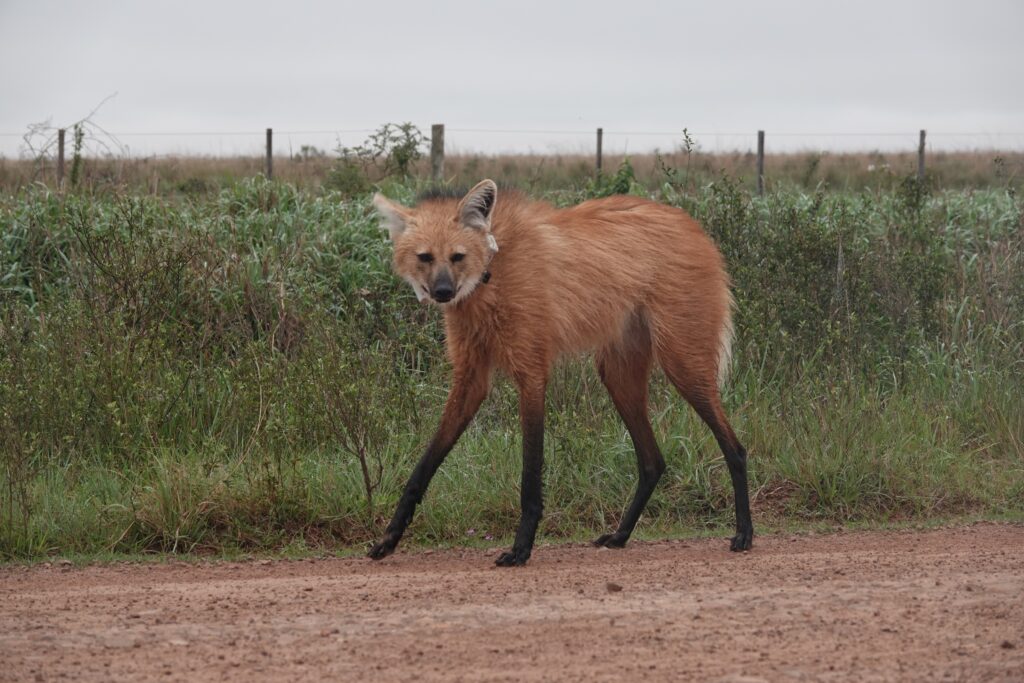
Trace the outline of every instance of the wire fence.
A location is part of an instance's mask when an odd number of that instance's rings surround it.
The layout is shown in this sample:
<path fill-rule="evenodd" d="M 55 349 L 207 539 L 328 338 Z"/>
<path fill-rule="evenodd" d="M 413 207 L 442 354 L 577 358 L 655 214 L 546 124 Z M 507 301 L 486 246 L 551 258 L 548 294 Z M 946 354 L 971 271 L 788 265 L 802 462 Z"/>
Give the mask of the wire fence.
<path fill-rule="evenodd" d="M 901 157 L 900 173 L 914 173 L 924 180 L 928 154 L 947 152 L 987 152 L 996 175 L 1015 179 L 1024 175 L 1024 132 L 904 131 L 835 131 L 831 132 L 767 131 L 717 131 L 610 129 L 535 128 L 531 129 L 429 126 L 429 137 L 413 124 L 390 125 L 376 128 L 346 128 L 172 131 L 107 130 L 86 117 L 67 129 L 44 124 L 31 125 L 26 133 L 0 132 L 0 162 L 12 144 L 17 150 L 12 156 L 33 162 L 33 178 L 64 187 L 66 158 L 78 159 L 89 158 L 113 160 L 119 167 L 161 159 L 207 159 L 246 164 L 249 173 L 258 172 L 273 179 L 276 160 L 306 161 L 312 158 L 328 160 L 381 137 L 383 130 L 405 130 L 417 143 L 429 148 L 429 168 L 433 181 L 445 181 L 445 158 L 462 161 L 463 166 L 491 156 L 492 163 L 507 164 L 513 154 L 539 167 L 554 157 L 573 159 L 572 164 L 590 165 L 591 173 L 604 173 L 605 161 L 614 166 L 627 157 L 636 159 L 645 154 L 657 168 L 661 161 L 653 152 L 669 155 L 685 152 L 688 166 L 691 153 L 716 155 L 717 160 L 735 165 L 739 159 L 760 194 L 765 190 L 765 158 L 775 157 L 775 169 L 786 163 L 787 153 L 811 153 L 811 157 L 829 153 L 894 154 Z M 891 169 L 887 160 L 862 162 L 868 172 Z M 818 161 L 811 158 L 803 175 L 813 178 Z M 857 164 L 857 156 L 842 157 Z"/>
<path fill-rule="evenodd" d="M 205 156 L 264 156 L 265 130 L 98 130 L 108 139 L 102 155 L 118 154 L 128 157 Z M 594 148 L 595 129 L 551 128 L 454 127 L 446 127 L 446 146 L 449 154 L 559 154 L 590 153 Z M 767 147 L 774 153 L 817 151 L 854 152 L 859 151 L 915 149 L 919 131 L 817 131 L 767 130 Z M 357 145 L 373 132 L 374 128 L 297 128 L 275 129 L 276 156 L 297 154 L 303 147 L 329 153 L 339 147 Z M 927 141 L 929 151 L 1024 150 L 1024 131 L 955 131 L 929 130 Z M 684 143 L 684 127 L 676 129 L 603 129 L 603 148 L 608 154 L 645 153 L 675 149 Z M 757 148 L 757 129 L 749 131 L 685 130 L 695 149 L 711 153 L 746 152 Z M 56 141 L 58 126 L 20 132 L 0 131 L 0 154 L 10 158 L 32 158 Z M 25 142 L 33 134 L 37 139 L 32 145 Z"/>

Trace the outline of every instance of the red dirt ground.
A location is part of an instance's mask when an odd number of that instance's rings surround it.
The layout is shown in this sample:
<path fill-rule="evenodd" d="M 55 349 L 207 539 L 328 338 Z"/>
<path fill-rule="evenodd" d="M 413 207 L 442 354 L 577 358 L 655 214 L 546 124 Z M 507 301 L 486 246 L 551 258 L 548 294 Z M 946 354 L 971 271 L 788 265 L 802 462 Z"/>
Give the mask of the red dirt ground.
<path fill-rule="evenodd" d="M 616 680 L 789 681 L 1024 680 L 1024 525 L 979 524 L 939 530 L 758 537 L 751 553 L 729 554 L 725 539 L 635 543 L 623 551 L 576 546 L 539 546 L 526 568 L 498 569 L 491 563 L 498 550 L 430 551 L 403 550 L 379 563 L 358 558 L 194 564 L 21 567 L 0 568 L 0 681 L 212 680 L 245 681 L 340 680 L 591 681 Z"/>

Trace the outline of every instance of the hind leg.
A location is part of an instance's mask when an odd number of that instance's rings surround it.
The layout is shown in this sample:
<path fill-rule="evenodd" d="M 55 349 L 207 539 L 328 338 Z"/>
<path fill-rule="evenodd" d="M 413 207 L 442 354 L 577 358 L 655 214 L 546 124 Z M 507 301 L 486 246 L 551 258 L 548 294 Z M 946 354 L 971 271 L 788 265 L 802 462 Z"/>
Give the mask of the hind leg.
<path fill-rule="evenodd" d="M 733 431 L 724 413 L 717 384 L 717 373 L 714 367 L 699 368 L 691 356 L 659 350 L 659 358 L 668 378 L 711 430 L 724 456 L 730 473 L 734 494 L 736 521 L 736 533 L 729 546 L 732 551 L 743 551 L 752 547 L 753 529 L 750 510 L 747 471 L 747 453 Z"/>
<path fill-rule="evenodd" d="M 638 485 L 632 501 L 615 532 L 603 535 L 594 541 L 594 545 L 620 548 L 625 545 L 665 468 L 665 462 L 656 442 L 649 420 L 647 409 L 648 381 L 651 365 L 651 346 L 649 334 L 646 329 L 635 331 L 627 345 L 606 348 L 598 354 L 597 361 L 599 374 L 628 430 L 632 439 L 638 462 Z"/>

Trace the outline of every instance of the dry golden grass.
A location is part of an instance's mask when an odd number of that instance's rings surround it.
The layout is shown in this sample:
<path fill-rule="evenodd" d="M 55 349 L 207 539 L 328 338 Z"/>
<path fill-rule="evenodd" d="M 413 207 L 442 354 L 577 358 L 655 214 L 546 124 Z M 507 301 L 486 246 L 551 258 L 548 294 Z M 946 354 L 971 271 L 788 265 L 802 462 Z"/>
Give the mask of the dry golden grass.
<path fill-rule="evenodd" d="M 133 192 L 168 194 L 192 194 L 208 192 L 239 179 L 264 172 L 263 157 L 170 157 L 129 159 L 84 159 L 81 185 L 87 188 L 122 186 Z M 884 188 L 917 170 L 917 156 L 915 152 L 813 153 L 770 154 L 765 161 L 765 178 L 768 188 L 790 186 L 812 189 L 821 184 L 832 189 Z M 470 186 L 485 176 L 530 190 L 562 188 L 587 182 L 595 174 L 595 161 L 592 155 L 570 154 L 479 155 L 467 154 L 447 157 L 445 164 L 446 180 L 455 185 Z M 933 152 L 927 156 L 927 174 L 938 188 L 1006 187 L 1020 190 L 1024 184 L 1024 152 Z M 698 186 L 724 173 L 753 188 L 755 181 L 756 156 L 751 152 L 707 153 L 674 151 L 663 155 L 639 154 L 628 156 L 638 179 L 649 186 L 657 186 L 666 179 L 661 164 L 677 170 L 677 179 L 687 185 Z M 326 184 L 335 161 L 334 157 L 297 158 L 274 157 L 274 178 L 306 188 L 317 188 Z M 38 182 L 55 187 L 56 175 L 52 160 L 45 163 L 0 158 L 0 190 L 11 191 Z M 604 160 L 604 172 L 614 172 L 623 161 L 623 155 L 607 155 Z M 429 177 L 429 160 L 423 159 L 414 166 L 417 177 Z"/>

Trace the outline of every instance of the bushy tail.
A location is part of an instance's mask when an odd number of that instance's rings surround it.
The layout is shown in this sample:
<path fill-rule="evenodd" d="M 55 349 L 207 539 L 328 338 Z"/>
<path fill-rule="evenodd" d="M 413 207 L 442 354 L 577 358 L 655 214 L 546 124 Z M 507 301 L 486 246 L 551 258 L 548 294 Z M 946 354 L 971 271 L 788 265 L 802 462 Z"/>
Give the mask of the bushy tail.
<path fill-rule="evenodd" d="M 735 300 L 729 292 L 725 321 L 724 319 L 720 333 L 719 342 L 717 371 L 718 387 L 722 388 L 727 379 L 731 365 L 732 353 L 732 346 L 734 335 L 734 328 L 732 320 L 732 312 L 735 306 Z"/>

